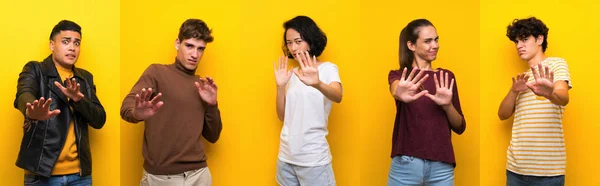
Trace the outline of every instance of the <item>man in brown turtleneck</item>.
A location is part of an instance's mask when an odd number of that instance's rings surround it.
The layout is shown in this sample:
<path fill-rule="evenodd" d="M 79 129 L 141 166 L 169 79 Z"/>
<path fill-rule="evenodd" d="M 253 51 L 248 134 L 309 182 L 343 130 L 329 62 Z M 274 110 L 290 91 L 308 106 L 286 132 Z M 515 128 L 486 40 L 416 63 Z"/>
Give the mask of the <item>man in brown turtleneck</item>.
<path fill-rule="evenodd" d="M 177 56 L 174 63 L 169 65 L 153 64 L 148 67 L 123 101 L 121 109 L 121 117 L 128 122 L 135 123 L 145 120 L 145 127 L 142 151 L 144 159 L 144 174 L 141 181 L 141 186 L 207 186 L 212 184 L 211 176 L 207 165 L 204 145 L 201 140 L 201 136 L 213 144 L 217 141 L 221 133 L 222 125 L 217 102 L 217 86 L 211 77 L 200 78 L 194 75 L 207 44 L 213 41 L 211 31 L 203 21 L 198 19 L 188 19 L 181 25 L 178 38 L 176 39 L 175 46 L 177 50 Z"/>

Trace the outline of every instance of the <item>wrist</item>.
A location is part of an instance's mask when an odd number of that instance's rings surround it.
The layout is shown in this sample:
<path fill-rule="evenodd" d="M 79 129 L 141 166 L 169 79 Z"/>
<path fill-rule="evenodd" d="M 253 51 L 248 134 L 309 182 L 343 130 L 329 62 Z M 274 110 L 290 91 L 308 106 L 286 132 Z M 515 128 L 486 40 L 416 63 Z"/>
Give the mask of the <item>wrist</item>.
<path fill-rule="evenodd" d="M 442 105 L 441 106 L 445 112 L 451 111 L 450 110 L 453 108 L 453 104 L 452 103 L 448 103 L 450 104 Z"/>
<path fill-rule="evenodd" d="M 319 80 L 317 84 L 316 82 L 316 84 L 312 85 L 311 86 L 319 90 L 322 90 L 326 85 L 325 83 Z"/>

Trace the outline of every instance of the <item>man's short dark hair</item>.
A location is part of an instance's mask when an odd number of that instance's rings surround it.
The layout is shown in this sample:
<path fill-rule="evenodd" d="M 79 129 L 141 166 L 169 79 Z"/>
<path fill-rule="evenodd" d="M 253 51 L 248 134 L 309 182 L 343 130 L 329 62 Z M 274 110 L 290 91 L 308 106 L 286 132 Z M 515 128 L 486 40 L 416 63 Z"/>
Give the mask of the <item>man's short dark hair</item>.
<path fill-rule="evenodd" d="M 195 38 L 193 39 L 201 40 L 207 43 L 211 43 L 213 41 L 212 30 L 208 28 L 207 24 L 203 21 L 199 19 L 188 19 L 181 25 L 178 36 L 179 41 L 181 42 L 186 39 Z"/>
<path fill-rule="evenodd" d="M 59 34 L 62 31 L 73 31 L 78 33 L 81 35 L 82 35 L 81 31 L 81 27 L 76 23 L 68 20 L 62 20 L 56 25 L 53 28 L 49 38 L 51 40 L 53 40 L 55 36 Z"/>
<path fill-rule="evenodd" d="M 519 39 L 525 38 L 531 36 L 538 38 L 541 34 L 544 38 L 542 45 L 542 51 L 545 52 L 548 44 L 548 34 L 549 28 L 540 20 L 534 17 L 530 17 L 525 19 L 515 19 L 511 24 L 507 26 L 507 31 L 506 35 L 511 41 L 515 42 Z"/>

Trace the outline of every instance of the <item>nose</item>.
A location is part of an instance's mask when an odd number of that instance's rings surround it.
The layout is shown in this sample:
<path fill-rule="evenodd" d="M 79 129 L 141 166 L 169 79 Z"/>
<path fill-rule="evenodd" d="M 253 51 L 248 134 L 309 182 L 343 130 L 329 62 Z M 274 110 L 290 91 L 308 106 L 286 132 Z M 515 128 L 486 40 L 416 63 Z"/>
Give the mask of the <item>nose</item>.
<path fill-rule="evenodd" d="M 434 40 L 432 46 L 434 49 L 438 49 L 439 47 L 439 42 Z"/>
<path fill-rule="evenodd" d="M 75 46 L 74 45 L 76 44 L 73 43 L 71 43 L 69 44 L 67 49 L 70 51 L 75 51 Z"/>
<path fill-rule="evenodd" d="M 199 52 L 194 50 L 194 51 L 191 52 L 191 56 L 194 60 L 195 59 L 200 55 L 198 54 Z"/>

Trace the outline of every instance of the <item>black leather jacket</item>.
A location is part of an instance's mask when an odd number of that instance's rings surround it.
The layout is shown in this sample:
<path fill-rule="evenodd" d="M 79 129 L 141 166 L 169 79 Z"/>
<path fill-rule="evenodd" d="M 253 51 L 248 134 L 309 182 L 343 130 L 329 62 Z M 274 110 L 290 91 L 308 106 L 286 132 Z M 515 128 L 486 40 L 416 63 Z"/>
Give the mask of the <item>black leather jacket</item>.
<path fill-rule="evenodd" d="M 24 129 L 24 133 L 16 163 L 17 166 L 31 172 L 42 176 L 49 177 L 65 143 L 70 121 L 74 119 L 77 150 L 80 163 L 80 176 L 91 175 L 91 154 L 88 135 L 88 125 L 94 128 L 99 129 L 104 126 L 106 119 L 106 114 L 104 109 L 97 97 L 92 74 L 85 70 L 73 67 L 73 76 L 80 85 L 80 91 L 85 97 L 76 103 L 69 100 L 53 82 L 57 81 L 64 85 L 64 80 L 61 80 L 50 55 L 42 62 L 31 61 L 26 64 L 19 76 L 17 88 L 16 98 L 13 105 L 25 116 L 26 103 L 33 103 L 34 100 L 44 97 L 45 99 L 52 98 L 53 101 L 50 106 L 51 110 L 58 109 L 61 111 L 59 115 L 44 121 L 38 121 L 32 124 L 29 130 Z M 27 118 L 24 122 L 30 122 Z"/>

